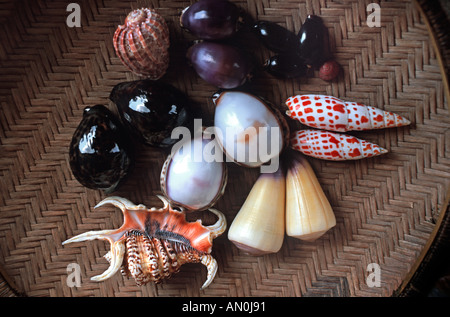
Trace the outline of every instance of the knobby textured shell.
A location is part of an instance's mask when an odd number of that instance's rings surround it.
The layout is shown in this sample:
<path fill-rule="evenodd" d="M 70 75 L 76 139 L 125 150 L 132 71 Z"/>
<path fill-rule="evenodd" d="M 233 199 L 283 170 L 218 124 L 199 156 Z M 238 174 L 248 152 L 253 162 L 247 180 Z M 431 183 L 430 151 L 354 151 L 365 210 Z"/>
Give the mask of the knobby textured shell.
<path fill-rule="evenodd" d="M 225 216 L 219 211 L 215 209 L 208 209 L 219 218 L 215 224 L 208 226 L 203 226 L 200 220 L 193 222 L 186 222 L 185 213 L 173 210 L 168 201 L 162 196 L 158 196 L 164 204 L 163 208 L 153 208 L 149 209 L 143 205 L 135 205 L 127 199 L 116 196 L 105 198 L 95 208 L 108 204 L 112 204 L 122 210 L 124 218 L 123 226 L 115 230 L 105 230 L 85 232 L 63 242 L 65 244 L 97 239 L 110 241 L 111 249 L 105 256 L 111 266 L 102 274 L 91 279 L 99 282 L 108 279 L 121 269 L 124 275 L 133 277 L 137 285 L 142 285 L 150 282 L 159 283 L 177 273 L 182 265 L 186 263 L 201 263 L 207 267 L 207 279 L 201 289 L 206 288 L 214 279 L 218 266 L 217 262 L 211 255 L 213 239 L 225 232 L 227 226 Z"/>
<path fill-rule="evenodd" d="M 155 11 L 147 8 L 142 8 L 130 12 L 126 18 L 124 25 L 119 25 L 114 35 L 113 41 L 114 47 L 118 56 L 124 65 L 131 71 L 141 76 L 145 76 L 151 79 L 156 80 L 162 77 L 165 73 L 169 64 L 169 54 L 168 49 L 170 45 L 169 30 L 164 18 Z"/>

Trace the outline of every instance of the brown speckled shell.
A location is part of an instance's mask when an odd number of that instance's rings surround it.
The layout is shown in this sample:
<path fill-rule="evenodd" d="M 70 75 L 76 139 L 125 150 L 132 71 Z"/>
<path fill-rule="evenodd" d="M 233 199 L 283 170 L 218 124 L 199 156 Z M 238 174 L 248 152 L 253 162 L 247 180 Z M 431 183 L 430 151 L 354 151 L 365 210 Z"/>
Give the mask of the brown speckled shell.
<path fill-rule="evenodd" d="M 170 45 L 169 30 L 164 18 L 154 10 L 146 8 L 142 8 L 130 12 L 125 20 L 124 25 L 119 25 L 114 35 L 113 41 L 114 47 L 118 56 L 124 65 L 131 71 L 138 75 L 147 77 L 154 80 L 161 78 L 165 73 L 169 64 L 169 54 L 168 49 Z"/>
<path fill-rule="evenodd" d="M 148 236 L 144 233 L 132 230 L 126 233 L 126 248 L 127 250 L 121 270 L 123 275 L 127 277 L 133 277 L 138 286 L 144 285 L 149 282 L 153 282 L 157 284 L 161 283 L 165 279 L 169 279 L 174 274 L 179 272 L 181 266 L 186 263 L 199 263 L 204 253 L 180 243 L 166 239 L 157 238 Z"/>
<path fill-rule="evenodd" d="M 125 276 L 134 278 L 137 285 L 143 285 L 149 282 L 160 283 L 179 271 L 182 265 L 188 263 L 200 263 L 207 267 L 207 279 L 203 285 L 202 290 L 211 283 L 217 271 L 217 262 L 211 255 L 213 240 L 226 230 L 226 218 L 221 212 L 215 209 L 208 209 L 219 218 L 215 224 L 208 226 L 203 226 L 200 219 L 194 222 L 188 222 L 183 211 L 174 210 L 163 196 L 157 196 L 164 202 L 164 207 L 159 209 L 155 208 L 149 209 L 143 205 L 135 205 L 126 199 L 112 195 L 99 203 L 96 207 L 102 206 L 106 204 L 113 204 L 122 210 L 124 218 L 123 225 L 117 229 L 85 232 L 63 242 L 63 244 L 97 239 L 110 241 L 111 249 L 105 256 L 111 266 L 102 274 L 91 279 L 101 281 L 108 279 L 120 269 Z"/>
<path fill-rule="evenodd" d="M 208 229 L 199 222 L 187 222 L 184 213 L 172 209 L 170 204 L 161 209 L 148 209 L 142 208 L 137 211 L 129 210 L 124 210 L 124 225 L 120 230 L 126 246 L 126 251 L 121 270 L 123 275 L 134 278 L 137 285 L 143 285 L 149 282 L 160 283 L 179 271 L 181 266 L 186 263 L 199 263 L 202 256 L 210 253 L 212 249 L 212 240 Z"/>

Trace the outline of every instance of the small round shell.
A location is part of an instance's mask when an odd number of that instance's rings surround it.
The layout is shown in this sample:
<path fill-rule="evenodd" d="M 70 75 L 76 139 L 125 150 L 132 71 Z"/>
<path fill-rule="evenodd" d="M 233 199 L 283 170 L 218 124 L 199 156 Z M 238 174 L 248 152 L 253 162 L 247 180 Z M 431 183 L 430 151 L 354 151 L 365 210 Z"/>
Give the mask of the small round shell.
<path fill-rule="evenodd" d="M 119 25 L 114 35 L 113 42 L 116 53 L 124 65 L 131 71 L 138 75 L 147 77 L 154 80 L 161 78 L 165 73 L 169 64 L 169 54 L 168 49 L 170 45 L 169 34 L 169 29 L 163 17 L 154 10 L 146 8 L 142 8 L 130 12 L 125 20 L 125 25 Z"/>

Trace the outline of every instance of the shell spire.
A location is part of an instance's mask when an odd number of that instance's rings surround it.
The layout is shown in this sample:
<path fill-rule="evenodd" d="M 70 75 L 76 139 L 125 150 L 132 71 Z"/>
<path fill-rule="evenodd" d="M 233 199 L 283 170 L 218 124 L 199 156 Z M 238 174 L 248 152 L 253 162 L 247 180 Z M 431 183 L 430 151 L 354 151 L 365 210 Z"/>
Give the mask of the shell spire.
<path fill-rule="evenodd" d="M 299 121 L 303 124 L 311 127 L 316 128 L 339 132 L 343 132 L 355 130 L 365 130 L 387 128 L 404 126 L 410 124 L 409 120 L 397 114 L 369 106 L 354 102 L 347 102 L 331 96 L 319 95 L 296 95 L 288 98 L 285 102 L 289 109 L 286 113 L 290 117 Z"/>
<path fill-rule="evenodd" d="M 300 130 L 293 133 L 291 140 L 291 147 L 296 150 L 301 152 L 306 155 L 321 159 L 337 161 L 362 159 L 387 153 L 388 151 L 380 146 L 364 140 L 348 135 L 319 130 Z"/>
<path fill-rule="evenodd" d="M 169 30 L 166 22 L 162 16 L 152 9 L 142 8 L 133 11 L 128 14 L 123 25 L 119 25 L 115 32 L 113 39 L 114 47 L 118 57 L 127 68 L 138 75 L 148 77 L 154 80 L 161 78 L 165 73 L 169 64 L 169 54 L 168 49 L 170 45 Z"/>

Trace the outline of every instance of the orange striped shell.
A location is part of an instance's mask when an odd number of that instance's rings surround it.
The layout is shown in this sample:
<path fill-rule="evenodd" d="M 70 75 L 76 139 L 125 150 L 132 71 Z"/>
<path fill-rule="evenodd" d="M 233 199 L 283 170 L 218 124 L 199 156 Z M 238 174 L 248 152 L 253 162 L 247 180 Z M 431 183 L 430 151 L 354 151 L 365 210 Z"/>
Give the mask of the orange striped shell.
<path fill-rule="evenodd" d="M 142 204 L 136 205 L 123 197 L 111 196 L 101 201 L 95 208 L 108 204 L 112 204 L 121 209 L 124 217 L 124 223 L 120 228 L 111 230 L 89 231 L 78 235 L 63 242 L 63 244 L 99 239 L 110 241 L 110 251 L 104 256 L 110 262 L 110 266 L 103 274 L 93 277 L 92 280 L 103 281 L 109 278 L 121 269 L 123 275 L 134 278 L 137 285 L 143 285 L 149 282 L 160 283 L 165 279 L 171 278 L 173 274 L 177 273 L 182 265 L 188 263 L 200 263 L 207 267 L 207 278 L 201 289 L 206 288 L 213 280 L 218 268 L 218 262 L 211 256 L 213 240 L 226 230 L 226 218 L 221 212 L 215 209 L 208 209 L 219 218 L 215 224 L 208 226 L 203 226 L 200 220 L 193 222 L 186 221 L 185 212 L 174 210 L 164 197 L 158 196 L 164 204 L 163 208 L 148 208 Z"/>
<path fill-rule="evenodd" d="M 142 8 L 130 12 L 126 18 L 124 25 L 119 25 L 114 35 L 113 42 L 116 53 L 124 65 L 131 71 L 138 75 L 147 77 L 154 80 L 161 78 L 165 73 L 169 64 L 169 54 L 168 49 L 170 45 L 169 30 L 164 18 L 152 9 Z"/>

